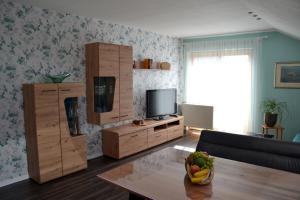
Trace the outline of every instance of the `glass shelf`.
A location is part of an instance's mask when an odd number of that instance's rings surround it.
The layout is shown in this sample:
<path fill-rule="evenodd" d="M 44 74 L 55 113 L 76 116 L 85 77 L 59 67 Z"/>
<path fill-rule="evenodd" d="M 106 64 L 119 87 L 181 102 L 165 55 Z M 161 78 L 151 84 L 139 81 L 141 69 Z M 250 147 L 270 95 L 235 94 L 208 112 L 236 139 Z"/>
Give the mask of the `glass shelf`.
<path fill-rule="evenodd" d="M 115 90 L 115 86 L 116 78 L 114 77 L 94 77 L 94 112 L 100 113 L 112 111 L 113 107 L 114 96 Z"/>
<path fill-rule="evenodd" d="M 70 98 L 66 98 L 64 102 L 65 106 L 66 115 L 67 115 L 68 126 L 70 131 L 70 135 L 73 136 L 81 135 L 80 134 L 78 119 L 78 101 L 77 97 L 68 97 Z"/>

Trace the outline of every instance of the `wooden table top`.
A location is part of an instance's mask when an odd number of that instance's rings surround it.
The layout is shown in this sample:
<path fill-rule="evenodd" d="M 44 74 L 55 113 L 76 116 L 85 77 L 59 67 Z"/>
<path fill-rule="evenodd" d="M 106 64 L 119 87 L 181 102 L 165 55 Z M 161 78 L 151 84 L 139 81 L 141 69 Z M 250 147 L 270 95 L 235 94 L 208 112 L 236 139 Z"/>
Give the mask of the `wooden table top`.
<path fill-rule="evenodd" d="M 239 199 L 264 200 L 268 199 L 277 200 L 300 199 L 300 175 L 288 172 L 259 166 L 235 161 L 221 158 L 215 157 L 215 173 L 214 178 L 211 184 L 206 186 L 202 186 L 191 183 L 186 175 L 184 164 L 186 158 L 190 152 L 185 151 L 172 148 L 166 148 L 131 162 L 125 164 L 98 175 L 98 177 L 113 184 L 121 187 L 129 191 L 150 199 L 161 200 L 174 200 L 193 199 L 197 200 L 206 199 L 228 199 L 232 200 Z"/>

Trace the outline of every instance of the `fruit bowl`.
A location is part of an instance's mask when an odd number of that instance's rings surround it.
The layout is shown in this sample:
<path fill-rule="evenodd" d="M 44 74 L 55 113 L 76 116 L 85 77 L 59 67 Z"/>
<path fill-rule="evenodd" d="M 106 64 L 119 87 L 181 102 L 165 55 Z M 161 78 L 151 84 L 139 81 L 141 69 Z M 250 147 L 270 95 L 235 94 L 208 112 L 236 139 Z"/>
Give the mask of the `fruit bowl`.
<path fill-rule="evenodd" d="M 192 153 L 186 158 L 185 162 L 185 166 L 187 174 L 191 182 L 197 184 L 201 185 L 205 185 L 210 184 L 214 176 L 213 158 L 210 156 L 205 152 L 195 151 L 197 152 Z"/>

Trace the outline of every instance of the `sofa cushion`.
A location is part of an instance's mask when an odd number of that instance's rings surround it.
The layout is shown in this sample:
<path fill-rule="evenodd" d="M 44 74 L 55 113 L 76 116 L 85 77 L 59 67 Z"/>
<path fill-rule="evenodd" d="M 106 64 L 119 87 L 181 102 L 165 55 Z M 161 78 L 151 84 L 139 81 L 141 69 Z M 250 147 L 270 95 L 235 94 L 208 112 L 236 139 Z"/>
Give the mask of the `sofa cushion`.
<path fill-rule="evenodd" d="M 262 138 L 253 136 L 241 135 L 216 131 L 212 131 L 204 130 L 201 134 L 201 141 L 216 144 L 233 147 L 241 149 L 246 149 L 264 152 L 277 154 L 284 155 L 292 157 L 300 158 L 300 145 L 292 142 L 279 141 L 266 138 Z"/>
<path fill-rule="evenodd" d="M 206 151 L 211 155 L 234 160 L 253 164 L 288 171 L 298 173 L 300 173 L 300 145 L 289 142 L 284 142 L 276 141 L 268 139 L 255 137 L 251 136 L 240 135 L 227 133 L 214 131 L 202 131 L 197 147 L 197 150 Z"/>

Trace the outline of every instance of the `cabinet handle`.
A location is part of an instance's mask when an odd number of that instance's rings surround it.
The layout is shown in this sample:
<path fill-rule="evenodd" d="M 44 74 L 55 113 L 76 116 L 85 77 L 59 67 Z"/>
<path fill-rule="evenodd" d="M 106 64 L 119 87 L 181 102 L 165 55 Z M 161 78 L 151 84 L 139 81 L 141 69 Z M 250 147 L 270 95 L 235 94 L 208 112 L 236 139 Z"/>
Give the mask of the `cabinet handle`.
<path fill-rule="evenodd" d="M 71 91 L 71 89 L 62 89 L 59 91 Z"/>
<path fill-rule="evenodd" d="M 127 117 L 129 115 L 122 115 L 119 117 Z"/>
<path fill-rule="evenodd" d="M 157 138 L 161 136 L 162 135 L 156 135 Z"/>
<path fill-rule="evenodd" d="M 133 139 L 133 137 L 137 137 L 139 135 L 136 134 L 131 136 Z"/>
<path fill-rule="evenodd" d="M 119 116 L 114 116 L 116 117 L 110 117 L 113 119 L 119 118 Z"/>
<path fill-rule="evenodd" d="M 56 92 L 56 90 L 42 90 L 42 92 Z"/>

